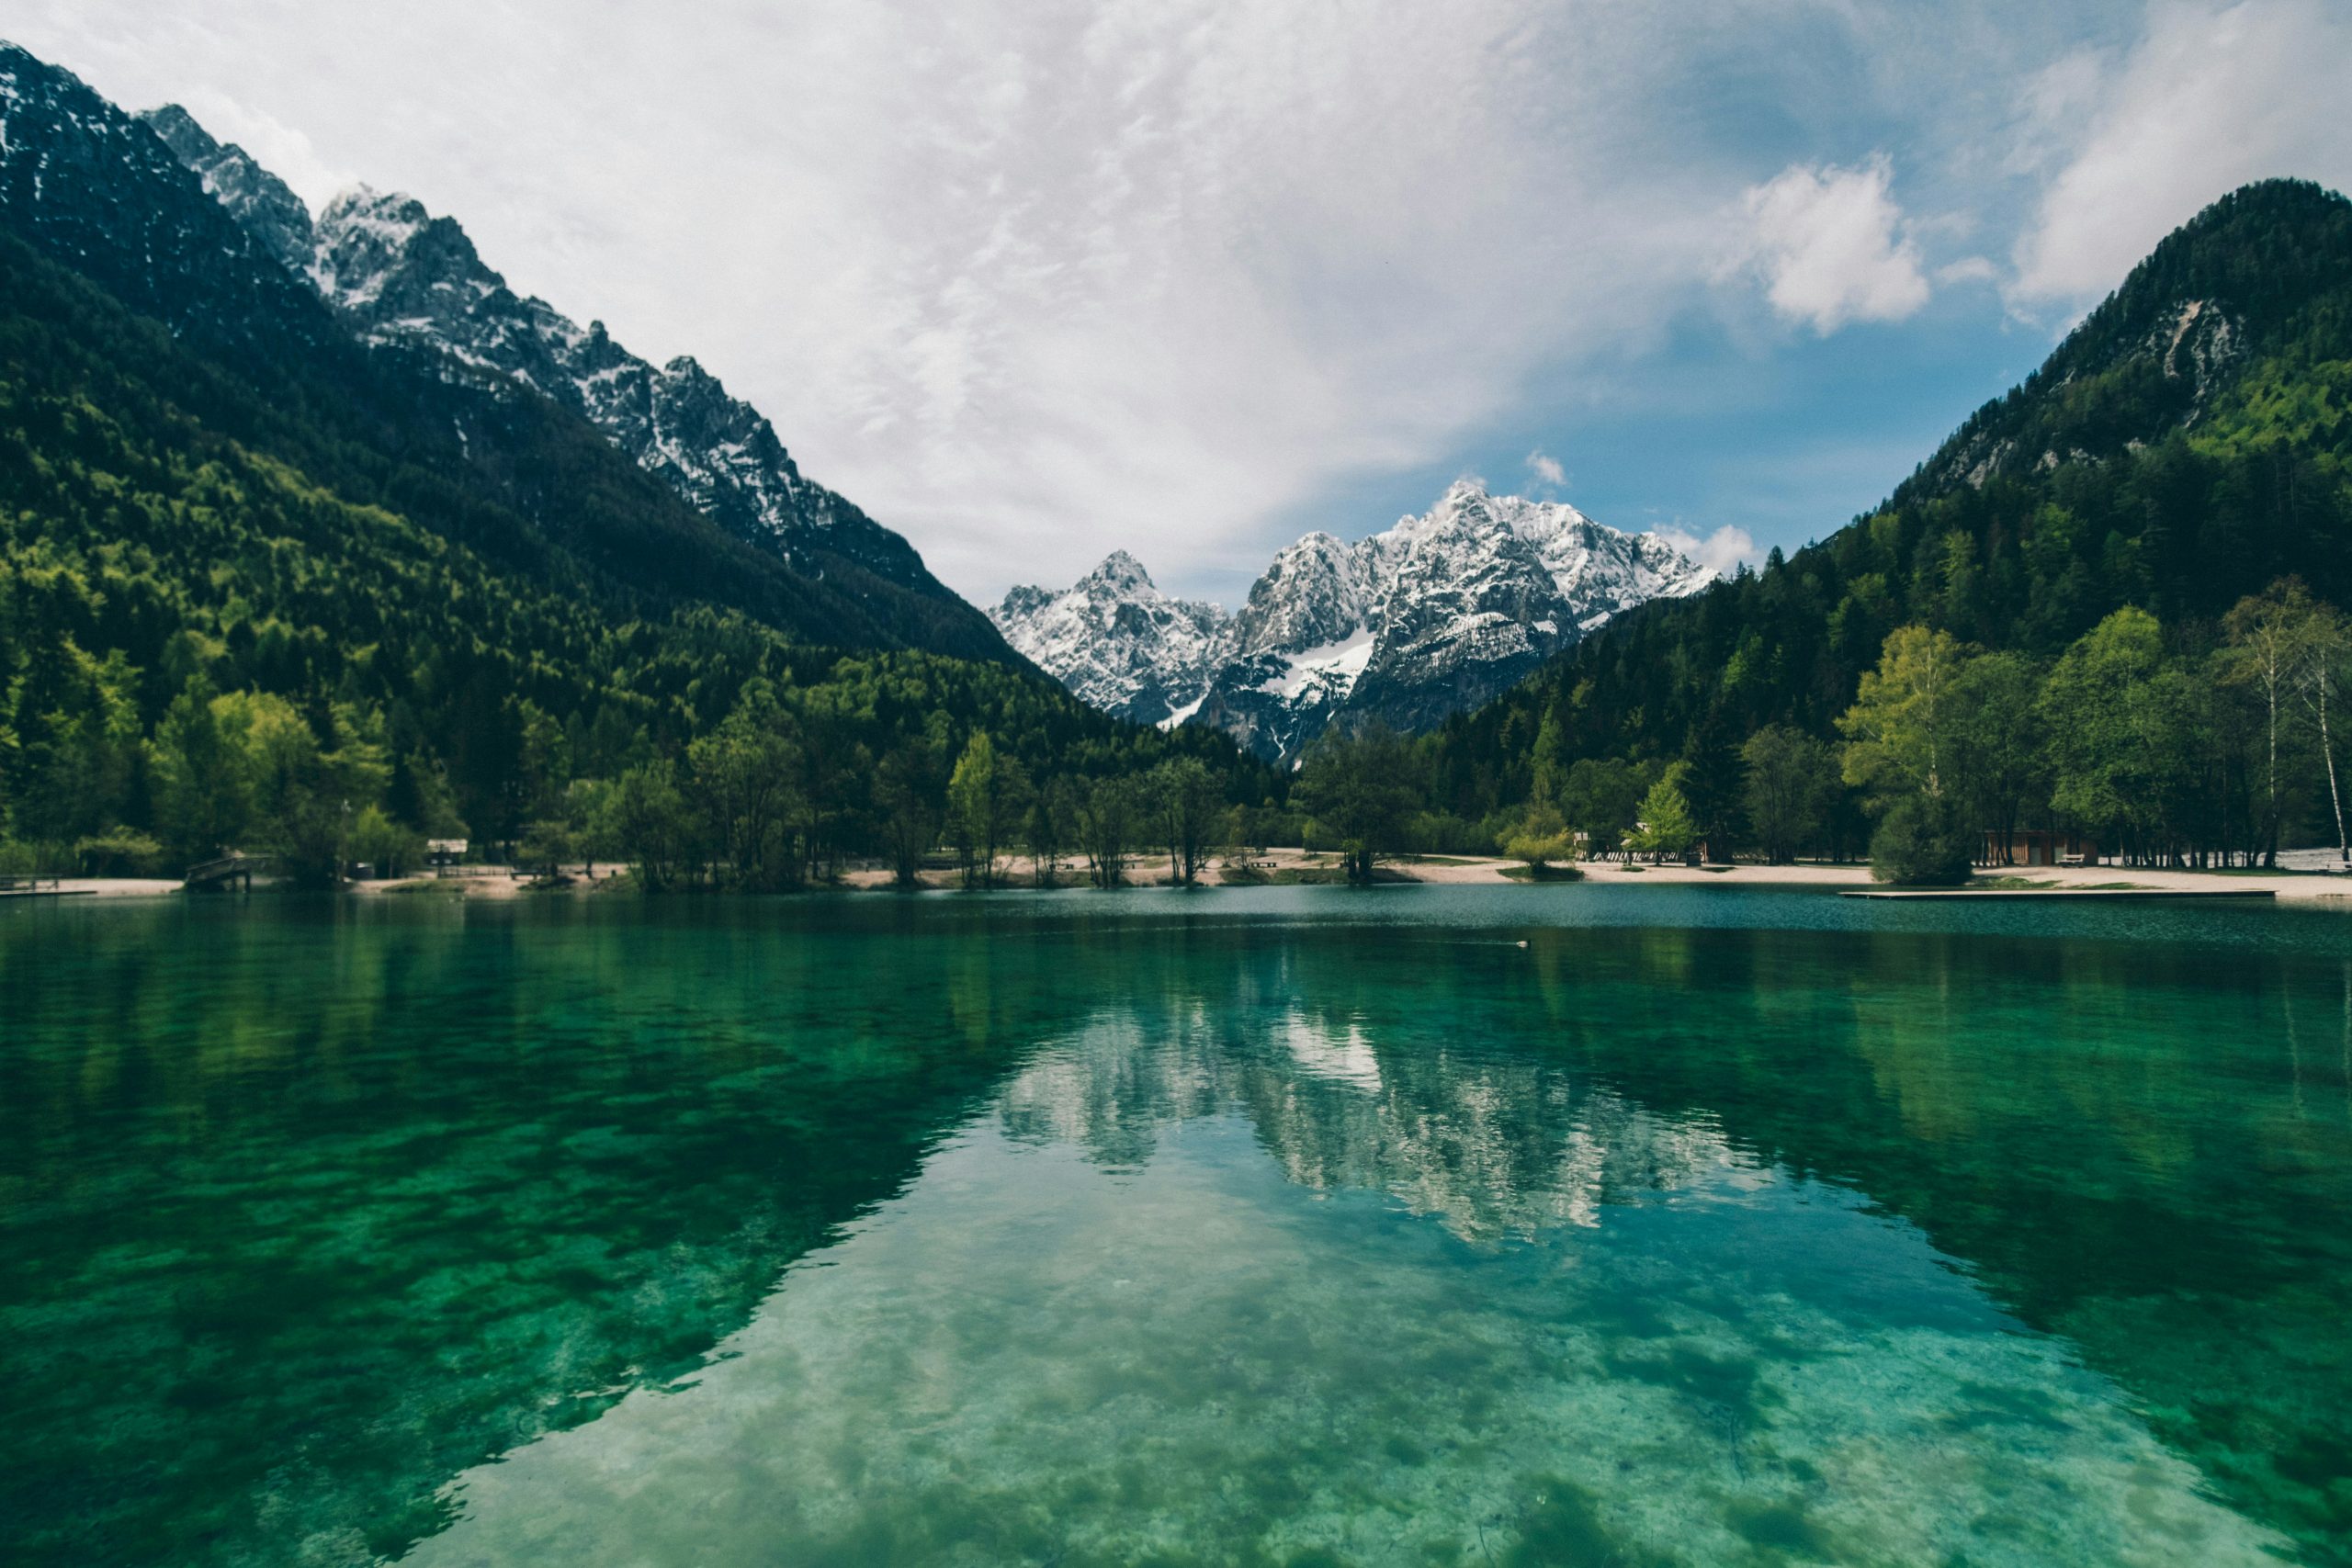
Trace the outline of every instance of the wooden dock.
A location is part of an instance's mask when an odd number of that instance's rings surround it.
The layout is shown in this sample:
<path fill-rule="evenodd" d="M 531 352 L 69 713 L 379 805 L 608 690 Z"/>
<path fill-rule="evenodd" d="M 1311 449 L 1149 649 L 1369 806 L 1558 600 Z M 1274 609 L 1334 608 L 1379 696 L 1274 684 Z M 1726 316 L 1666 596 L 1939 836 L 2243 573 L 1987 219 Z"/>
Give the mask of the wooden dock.
<path fill-rule="evenodd" d="M 90 888 L 63 889 L 56 876 L 0 876 L 0 898 L 52 897 L 94 895 L 95 890 Z"/>

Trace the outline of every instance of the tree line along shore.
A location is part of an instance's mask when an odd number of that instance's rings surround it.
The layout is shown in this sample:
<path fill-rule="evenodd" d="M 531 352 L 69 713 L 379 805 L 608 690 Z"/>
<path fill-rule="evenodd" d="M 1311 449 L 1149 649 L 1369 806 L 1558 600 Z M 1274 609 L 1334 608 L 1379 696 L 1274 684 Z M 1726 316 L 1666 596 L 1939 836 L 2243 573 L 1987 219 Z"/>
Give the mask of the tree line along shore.
<path fill-rule="evenodd" d="M 595 777 L 578 764 L 596 750 L 538 712 L 525 711 L 503 839 L 480 845 L 473 857 L 530 869 L 626 863 L 643 890 L 779 890 L 831 884 L 876 865 L 910 888 L 945 862 L 962 886 L 1123 884 L 1164 863 L 1169 882 L 1250 881 L 1273 846 L 1325 852 L 1341 878 L 1367 882 L 1396 856 L 1503 857 L 1542 873 L 1598 861 L 1866 861 L 1883 879 L 1918 886 L 1960 881 L 1977 865 L 2010 866 L 2025 836 L 2062 826 L 2092 863 L 2174 870 L 2273 867 L 2290 823 L 2345 829 L 2336 750 L 2352 633 L 2341 613 L 2289 580 L 2231 608 L 2212 648 L 2183 652 L 2144 610 L 2118 609 L 2046 665 L 1919 625 L 1891 632 L 1828 739 L 1776 722 L 1725 748 L 1696 747 L 1675 760 L 1574 757 L 1540 733 L 1525 801 L 1476 819 L 1445 810 L 1437 787 L 1445 738 L 1408 739 L 1378 728 L 1324 739 L 1291 776 L 1189 755 L 1105 752 L 1100 772 L 1039 768 L 978 725 L 953 750 L 937 725 L 899 735 L 842 691 L 752 680 L 722 721 L 671 756 L 649 755 Z M 468 838 L 446 779 L 404 774 L 380 743 L 381 719 L 333 703 L 312 715 L 265 692 L 216 693 L 196 676 L 142 737 L 104 692 L 130 672 L 82 660 L 102 694 L 88 714 L 53 726 L 34 790 L 12 798 L 11 825 L 84 818 L 107 825 L 87 837 L 0 844 L 6 873 L 154 874 L 233 850 L 257 856 L 289 885 L 322 887 L 356 873 L 397 879 L 424 864 L 427 840 Z"/>

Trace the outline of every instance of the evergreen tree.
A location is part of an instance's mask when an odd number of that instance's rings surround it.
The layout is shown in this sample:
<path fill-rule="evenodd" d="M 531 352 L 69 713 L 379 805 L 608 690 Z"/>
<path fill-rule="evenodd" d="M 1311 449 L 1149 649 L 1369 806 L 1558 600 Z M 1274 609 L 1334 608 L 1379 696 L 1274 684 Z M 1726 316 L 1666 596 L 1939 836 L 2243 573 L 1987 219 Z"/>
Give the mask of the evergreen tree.
<path fill-rule="evenodd" d="M 1698 843 L 1702 831 L 1682 788 L 1683 766 L 1678 762 L 1651 786 L 1641 804 L 1637 824 L 1627 841 L 1634 850 L 1657 859 L 1681 856 Z"/>

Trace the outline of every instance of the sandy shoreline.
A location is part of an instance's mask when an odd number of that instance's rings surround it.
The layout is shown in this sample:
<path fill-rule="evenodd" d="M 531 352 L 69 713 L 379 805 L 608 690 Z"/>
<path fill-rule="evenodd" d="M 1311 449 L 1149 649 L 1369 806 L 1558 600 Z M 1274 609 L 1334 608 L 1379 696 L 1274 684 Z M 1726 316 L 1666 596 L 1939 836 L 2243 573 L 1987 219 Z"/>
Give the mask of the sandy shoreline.
<path fill-rule="evenodd" d="M 2270 893 L 2281 900 L 2352 899 L 2352 874 L 2290 871 L 2217 873 L 2102 866 L 2041 867 L 1980 873 L 1979 882 L 1996 875 L 2012 876 L 2054 889 L 2130 885 L 2140 888 L 2189 892 Z M 1833 889 L 1874 887 L 1866 866 L 1812 863 L 1792 865 L 1738 864 L 1729 868 L 1643 865 L 1609 861 L 1579 863 L 1585 885 Z M 503 871 L 447 879 L 425 876 L 352 885 L 355 897 L 439 897 L 490 899 L 605 893 L 626 873 L 620 867 L 600 866 L 593 882 L 575 874 L 571 886 L 542 893 Z M 1384 866 L 1384 880 L 1457 886 L 1522 886 L 1527 883 L 1506 876 L 1518 863 L 1494 857 L 1414 857 Z M 66 897 L 158 897 L 179 894 L 179 882 L 157 878 L 62 878 L 56 891 Z M 1337 857 L 1275 849 L 1250 862 L 1277 882 L 1338 876 Z M 888 869 L 864 866 L 845 873 L 836 887 L 848 891 L 886 890 L 893 881 Z M 1007 857 L 1000 861 L 1000 885 L 1016 890 L 1035 886 L 1027 860 Z M 1165 862 L 1143 861 L 1130 872 L 1130 885 L 1148 887 L 1170 883 Z M 922 877 L 925 888 L 950 889 L 961 885 L 954 870 L 927 870 Z M 1229 885 L 1220 858 L 1201 878 L 1207 886 Z M 1065 867 L 1060 886 L 1084 886 L 1083 867 Z M 1245 874 L 1238 885 L 1263 885 Z"/>

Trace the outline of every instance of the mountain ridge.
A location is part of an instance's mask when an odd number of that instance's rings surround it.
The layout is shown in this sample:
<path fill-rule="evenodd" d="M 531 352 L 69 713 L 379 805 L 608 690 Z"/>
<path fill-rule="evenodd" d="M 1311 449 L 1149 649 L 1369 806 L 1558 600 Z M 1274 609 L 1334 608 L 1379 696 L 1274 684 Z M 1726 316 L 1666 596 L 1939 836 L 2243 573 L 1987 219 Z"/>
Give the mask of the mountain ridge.
<path fill-rule="evenodd" d="M 614 342 L 599 321 L 583 329 L 539 298 L 517 296 L 483 259 L 456 219 L 433 214 L 413 197 L 357 186 L 340 193 L 314 219 L 286 185 L 234 144 L 217 141 L 185 108 L 170 104 L 139 116 L 240 225 L 368 344 L 448 355 L 477 372 L 511 377 L 587 421 L 644 470 L 734 538 L 775 553 L 802 575 L 829 581 L 907 640 L 960 655 L 1004 659 L 1010 653 L 982 615 L 931 575 L 913 547 L 835 492 L 805 478 L 770 423 L 689 355 L 656 367 Z"/>
<path fill-rule="evenodd" d="M 69 72 L 0 41 L 0 229 L 99 288 L 128 310 L 163 324 L 196 355 L 173 368 L 176 397 L 201 410 L 213 433 L 282 459 L 354 502 L 385 506 L 506 565 L 568 581 L 624 614 L 698 600 L 740 610 L 799 638 L 837 648 L 913 648 L 1028 668 L 975 609 L 884 584 L 846 558 L 829 557 L 820 575 L 723 529 L 583 419 L 517 379 L 415 342 L 362 340 L 315 288 L 224 204 L 223 192 L 284 209 L 256 164 L 164 116 L 164 124 L 206 166 L 192 170 L 155 127 L 110 104 Z"/>

